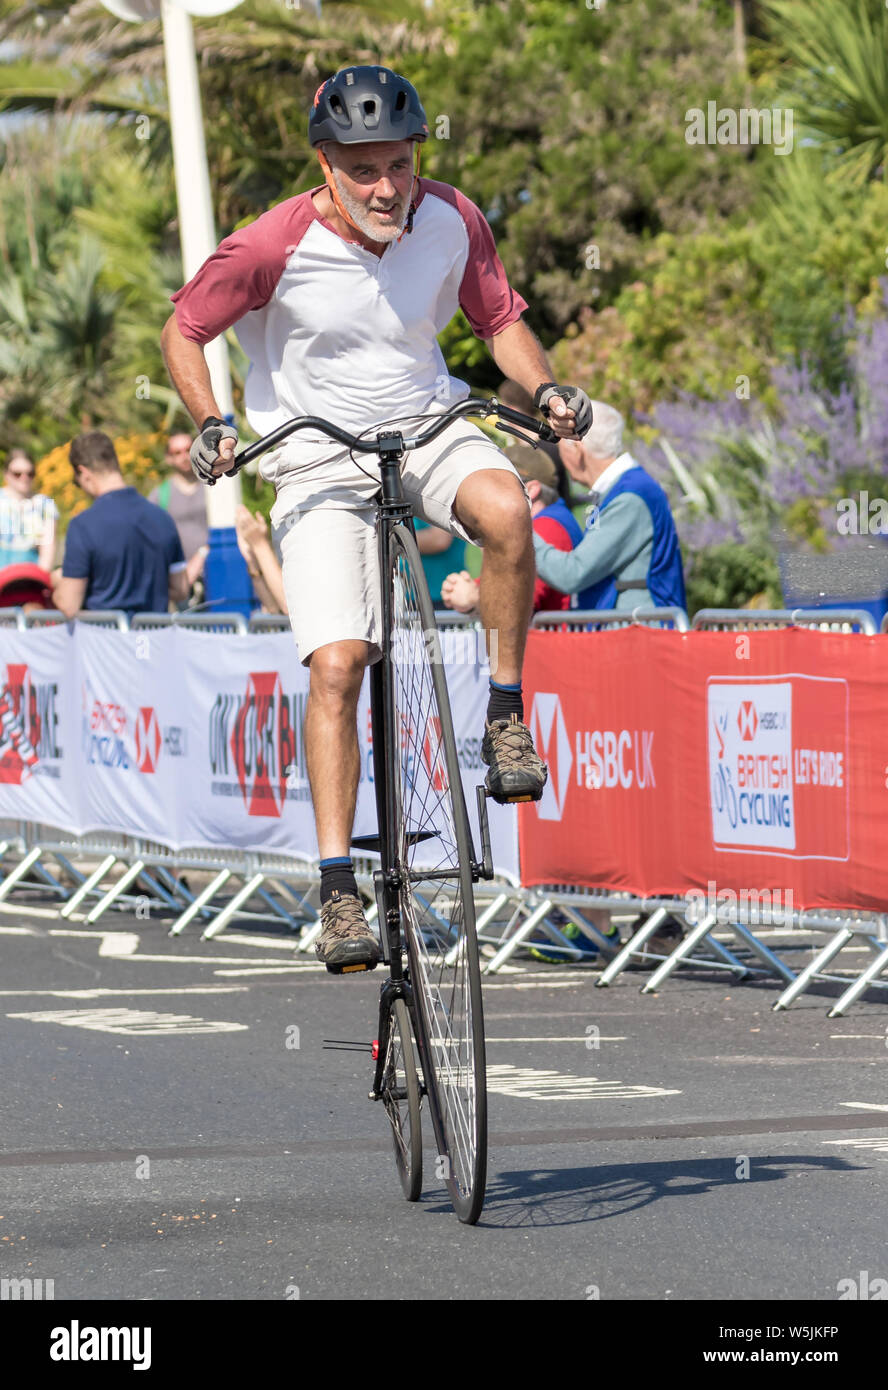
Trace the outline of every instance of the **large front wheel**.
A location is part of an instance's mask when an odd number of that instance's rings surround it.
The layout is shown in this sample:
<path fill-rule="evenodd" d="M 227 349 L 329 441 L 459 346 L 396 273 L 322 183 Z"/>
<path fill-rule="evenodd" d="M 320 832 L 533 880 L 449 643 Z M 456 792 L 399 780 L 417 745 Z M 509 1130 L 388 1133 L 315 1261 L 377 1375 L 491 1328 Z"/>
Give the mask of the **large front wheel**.
<path fill-rule="evenodd" d="M 438 632 L 417 545 L 409 528 L 396 524 L 391 533 L 392 650 L 394 763 L 396 792 L 393 834 L 396 864 L 401 880 L 401 915 L 417 1017 L 418 1044 L 438 1152 L 436 1174 L 445 1181 L 459 1220 L 471 1224 L 480 1216 L 486 1184 L 487 1140 L 486 1075 L 480 974 L 474 912 L 471 841 Z"/>

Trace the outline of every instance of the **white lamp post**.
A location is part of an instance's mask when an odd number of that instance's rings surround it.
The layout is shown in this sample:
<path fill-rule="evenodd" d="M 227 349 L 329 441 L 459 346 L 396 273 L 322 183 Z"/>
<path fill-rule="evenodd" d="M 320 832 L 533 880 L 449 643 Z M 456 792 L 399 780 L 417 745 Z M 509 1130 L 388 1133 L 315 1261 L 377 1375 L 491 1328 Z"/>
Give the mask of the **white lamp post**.
<path fill-rule="evenodd" d="M 162 17 L 166 75 L 184 277 L 187 282 L 217 246 L 212 205 L 191 14 L 206 17 L 223 14 L 235 8 L 242 0 L 101 0 L 105 8 L 124 20 L 137 23 Z M 250 586 L 234 533 L 235 511 L 241 497 L 240 478 L 220 478 L 213 488 L 205 489 L 211 549 L 205 569 L 208 597 L 233 599 L 231 606 L 249 608 Z M 213 389 L 221 414 L 234 420 L 227 343 L 221 335 L 204 348 Z"/>

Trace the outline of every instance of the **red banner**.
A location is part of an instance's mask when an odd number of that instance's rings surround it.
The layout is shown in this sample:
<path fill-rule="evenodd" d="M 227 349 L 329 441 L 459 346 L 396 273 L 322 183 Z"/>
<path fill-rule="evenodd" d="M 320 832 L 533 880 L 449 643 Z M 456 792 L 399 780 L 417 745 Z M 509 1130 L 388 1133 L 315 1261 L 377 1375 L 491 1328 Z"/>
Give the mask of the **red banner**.
<path fill-rule="evenodd" d="M 519 830 L 522 882 L 604 887 L 645 896 L 773 891 L 789 895 L 794 907 L 888 908 L 888 638 L 793 629 L 743 633 L 671 631 L 636 627 L 597 633 L 530 633 L 525 670 L 525 700 L 537 749 L 549 764 L 549 779 L 542 802 L 520 809 Z"/>

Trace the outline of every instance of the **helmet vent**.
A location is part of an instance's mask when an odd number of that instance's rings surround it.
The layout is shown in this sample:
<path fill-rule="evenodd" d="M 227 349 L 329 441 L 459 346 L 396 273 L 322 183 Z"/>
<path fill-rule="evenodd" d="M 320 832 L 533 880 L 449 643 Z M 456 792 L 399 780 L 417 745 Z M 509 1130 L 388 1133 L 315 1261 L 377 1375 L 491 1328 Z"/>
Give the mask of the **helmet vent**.
<path fill-rule="evenodd" d="M 405 92 L 400 91 L 397 96 L 395 103 L 395 110 L 399 112 L 405 109 L 407 105 L 407 97 Z"/>
<path fill-rule="evenodd" d="M 334 93 L 329 97 L 329 103 L 332 110 L 337 114 L 344 114 L 345 109 L 340 97 Z"/>
<path fill-rule="evenodd" d="M 377 108 L 377 102 L 375 98 L 369 98 L 364 101 L 363 106 L 365 115 L 370 116 L 376 114 Z"/>

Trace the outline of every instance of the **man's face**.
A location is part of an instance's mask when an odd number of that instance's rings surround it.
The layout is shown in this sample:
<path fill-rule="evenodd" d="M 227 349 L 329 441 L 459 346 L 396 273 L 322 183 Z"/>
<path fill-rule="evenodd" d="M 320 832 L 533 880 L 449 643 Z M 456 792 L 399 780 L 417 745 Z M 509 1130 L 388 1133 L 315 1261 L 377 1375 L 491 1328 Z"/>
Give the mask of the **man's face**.
<path fill-rule="evenodd" d="M 191 438 L 186 434 L 177 434 L 169 438 L 165 458 L 166 466 L 184 475 L 192 475 L 190 458 Z"/>
<path fill-rule="evenodd" d="M 414 176 L 413 141 L 364 143 L 354 146 L 327 144 L 324 151 L 331 166 L 337 191 L 343 205 L 360 230 L 372 240 L 382 243 L 395 241 L 401 233 L 408 215 Z"/>

